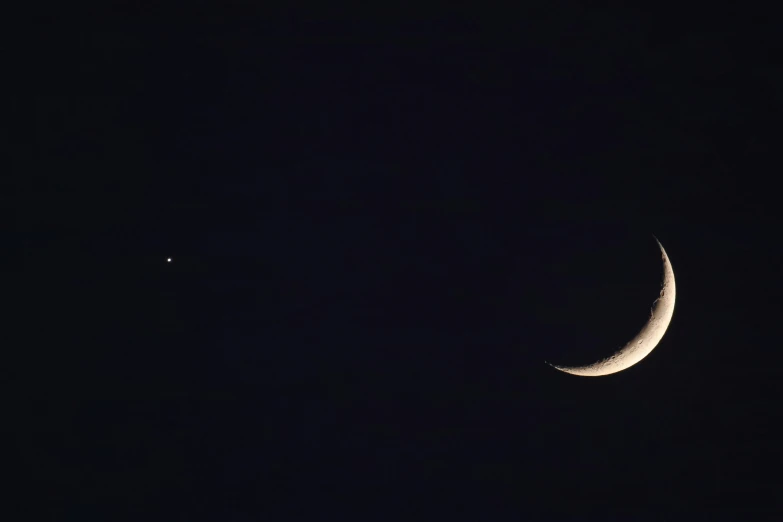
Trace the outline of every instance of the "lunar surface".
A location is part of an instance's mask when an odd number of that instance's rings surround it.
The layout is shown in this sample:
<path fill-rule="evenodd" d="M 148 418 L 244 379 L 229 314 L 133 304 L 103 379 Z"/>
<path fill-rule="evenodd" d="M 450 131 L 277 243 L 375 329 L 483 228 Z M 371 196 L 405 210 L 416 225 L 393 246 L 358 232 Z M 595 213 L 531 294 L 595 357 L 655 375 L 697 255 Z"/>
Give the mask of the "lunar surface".
<path fill-rule="evenodd" d="M 673 315 L 676 293 L 673 269 L 666 253 L 660 242 L 655 238 L 662 254 L 663 268 L 663 277 L 661 290 L 651 309 L 651 314 L 649 319 L 636 336 L 617 352 L 606 358 L 589 365 L 576 367 L 570 367 L 558 366 L 548 363 L 558 370 L 571 374 L 581 376 L 603 376 L 619 372 L 636 364 L 652 352 L 664 335 L 669 325 Z"/>

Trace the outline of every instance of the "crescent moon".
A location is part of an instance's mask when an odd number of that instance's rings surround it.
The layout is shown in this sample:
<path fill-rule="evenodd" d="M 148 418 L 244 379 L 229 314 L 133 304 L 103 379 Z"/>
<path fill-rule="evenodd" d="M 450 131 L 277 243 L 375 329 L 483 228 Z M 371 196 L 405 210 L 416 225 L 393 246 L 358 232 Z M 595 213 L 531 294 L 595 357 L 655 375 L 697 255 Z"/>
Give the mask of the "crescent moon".
<path fill-rule="evenodd" d="M 654 237 L 661 251 L 663 264 L 663 277 L 661 290 L 651 309 L 651 314 L 649 319 L 636 336 L 617 352 L 606 358 L 589 365 L 576 367 L 566 367 L 549 364 L 556 369 L 573 375 L 594 377 L 608 375 L 622 371 L 638 363 L 653 351 L 664 335 L 669 325 L 673 315 L 676 293 L 674 273 L 666 252 L 658 239 Z"/>

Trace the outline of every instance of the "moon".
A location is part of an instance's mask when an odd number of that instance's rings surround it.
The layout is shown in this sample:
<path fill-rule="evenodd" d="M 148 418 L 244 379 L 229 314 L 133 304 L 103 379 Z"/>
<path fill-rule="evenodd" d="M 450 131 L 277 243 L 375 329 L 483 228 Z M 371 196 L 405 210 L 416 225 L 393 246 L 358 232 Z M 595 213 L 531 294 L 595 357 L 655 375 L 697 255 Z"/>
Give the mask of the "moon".
<path fill-rule="evenodd" d="M 658 244 L 662 255 L 663 267 L 663 275 L 662 284 L 658 299 L 654 301 L 649 319 L 637 334 L 624 346 L 612 355 L 606 358 L 585 366 L 572 367 L 558 366 L 548 363 L 557 370 L 574 375 L 593 377 L 608 375 L 622 371 L 636 364 L 649 355 L 658 344 L 664 335 L 669 325 L 673 315 L 676 293 L 674 273 L 666 252 L 658 239 L 653 236 Z"/>

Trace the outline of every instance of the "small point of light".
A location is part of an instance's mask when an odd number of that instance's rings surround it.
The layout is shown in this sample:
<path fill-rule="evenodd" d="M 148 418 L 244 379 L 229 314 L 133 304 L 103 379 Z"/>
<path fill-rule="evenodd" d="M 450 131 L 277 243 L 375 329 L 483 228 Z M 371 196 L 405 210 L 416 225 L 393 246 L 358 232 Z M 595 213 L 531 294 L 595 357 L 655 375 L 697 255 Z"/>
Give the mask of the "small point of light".
<path fill-rule="evenodd" d="M 167 262 L 170 263 L 172 262 L 172 258 L 167 258 Z"/>

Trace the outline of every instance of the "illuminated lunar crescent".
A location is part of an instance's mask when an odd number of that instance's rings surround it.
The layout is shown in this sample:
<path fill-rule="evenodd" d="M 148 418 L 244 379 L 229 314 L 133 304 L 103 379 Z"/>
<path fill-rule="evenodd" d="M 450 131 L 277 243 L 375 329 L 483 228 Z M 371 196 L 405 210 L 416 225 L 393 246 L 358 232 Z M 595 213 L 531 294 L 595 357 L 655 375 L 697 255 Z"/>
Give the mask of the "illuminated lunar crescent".
<path fill-rule="evenodd" d="M 576 367 L 565 367 L 549 364 L 559 370 L 571 374 L 581 376 L 603 376 L 622 371 L 634 365 L 650 354 L 663 337 L 670 323 L 673 313 L 676 295 L 674 274 L 668 257 L 661 243 L 655 238 L 661 250 L 663 265 L 663 279 L 659 297 L 653 304 L 650 318 L 637 335 L 618 351 L 611 356 L 589 365 Z"/>

